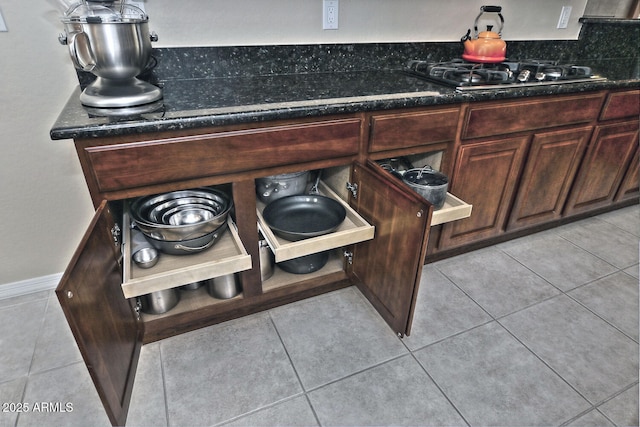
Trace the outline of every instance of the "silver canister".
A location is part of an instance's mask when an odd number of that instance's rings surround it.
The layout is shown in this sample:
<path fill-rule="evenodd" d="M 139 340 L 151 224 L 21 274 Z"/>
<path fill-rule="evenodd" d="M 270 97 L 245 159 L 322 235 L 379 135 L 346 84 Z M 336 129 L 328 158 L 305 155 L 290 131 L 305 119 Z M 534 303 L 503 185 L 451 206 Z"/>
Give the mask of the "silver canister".
<path fill-rule="evenodd" d="M 177 305 L 179 301 L 179 293 L 175 288 L 165 289 L 166 290 L 155 291 L 140 297 L 141 307 L 143 312 L 151 314 L 159 314 L 166 313 Z"/>
<path fill-rule="evenodd" d="M 133 261 L 141 268 L 151 268 L 157 264 L 159 257 L 159 253 L 145 237 L 142 232 L 136 229 L 131 229 L 131 256 Z"/>
<path fill-rule="evenodd" d="M 207 283 L 206 279 L 205 281 L 200 281 L 194 282 L 181 286 L 180 289 L 189 291 L 198 289 Z"/>
<path fill-rule="evenodd" d="M 217 299 L 229 299 L 234 297 L 240 293 L 240 287 L 236 275 L 234 273 L 213 278 L 208 281 L 207 288 L 209 295 Z"/>
<path fill-rule="evenodd" d="M 268 245 L 267 240 L 259 240 L 259 252 L 260 264 L 261 280 L 264 281 L 268 279 L 273 275 L 274 271 L 275 258 L 273 253 Z"/>

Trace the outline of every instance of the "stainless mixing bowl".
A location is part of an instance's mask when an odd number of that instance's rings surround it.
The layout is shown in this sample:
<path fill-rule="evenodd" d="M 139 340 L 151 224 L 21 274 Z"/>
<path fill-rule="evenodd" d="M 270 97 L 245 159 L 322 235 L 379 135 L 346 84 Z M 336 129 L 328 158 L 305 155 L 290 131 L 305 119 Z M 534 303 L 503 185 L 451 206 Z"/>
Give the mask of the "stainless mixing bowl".
<path fill-rule="evenodd" d="M 184 209 L 188 209 L 196 208 L 209 210 L 214 214 L 219 214 L 223 209 L 225 204 L 223 199 L 215 200 L 202 197 L 179 197 L 155 205 L 144 215 L 150 222 L 159 223 L 163 223 L 169 225 L 177 225 L 169 223 L 172 215 L 179 212 Z"/>
<path fill-rule="evenodd" d="M 233 204 L 231 199 L 225 192 L 211 188 L 200 188 L 193 190 L 183 190 L 157 195 L 141 197 L 131 202 L 130 213 L 137 226 L 146 236 L 155 240 L 177 242 L 188 240 L 192 241 L 213 232 L 225 224 Z M 199 197 L 214 201 L 219 204 L 218 213 L 210 216 L 206 215 L 202 216 L 203 221 L 192 223 L 183 219 L 176 218 L 176 224 L 166 224 L 149 219 L 149 213 L 158 205 L 182 197 Z"/>
<path fill-rule="evenodd" d="M 162 89 L 136 78 L 150 63 L 152 51 L 151 41 L 157 41 L 157 36 L 148 31 L 148 15 L 135 6 L 123 3 L 109 7 L 107 2 L 100 4 L 93 2 L 78 2 L 66 12 L 62 19 L 65 26 L 65 33 L 60 35 L 59 40 L 61 44 L 68 46 L 71 58 L 76 68 L 96 75 L 97 79 L 84 89 L 80 97 L 81 102 L 87 106 L 103 108 L 114 108 L 127 107 L 155 102 L 162 98 Z"/>

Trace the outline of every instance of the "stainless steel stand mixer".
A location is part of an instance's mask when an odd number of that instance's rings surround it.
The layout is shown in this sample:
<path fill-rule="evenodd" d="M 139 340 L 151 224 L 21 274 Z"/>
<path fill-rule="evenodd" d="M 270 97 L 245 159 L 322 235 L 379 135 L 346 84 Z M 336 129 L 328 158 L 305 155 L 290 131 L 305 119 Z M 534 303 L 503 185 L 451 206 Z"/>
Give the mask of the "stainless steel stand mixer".
<path fill-rule="evenodd" d="M 59 36 L 60 43 L 68 46 L 71 58 L 76 68 L 93 74 L 97 77 L 95 81 L 88 85 L 80 95 L 80 100 L 83 105 L 103 109 L 133 107 L 153 103 L 162 99 L 162 89 L 137 78 L 149 64 L 152 50 L 151 41 L 158 41 L 155 33 L 149 33 L 148 24 L 148 16 L 139 8 L 124 2 L 110 1 L 83 0 L 67 9 L 62 18 L 66 31 Z"/>

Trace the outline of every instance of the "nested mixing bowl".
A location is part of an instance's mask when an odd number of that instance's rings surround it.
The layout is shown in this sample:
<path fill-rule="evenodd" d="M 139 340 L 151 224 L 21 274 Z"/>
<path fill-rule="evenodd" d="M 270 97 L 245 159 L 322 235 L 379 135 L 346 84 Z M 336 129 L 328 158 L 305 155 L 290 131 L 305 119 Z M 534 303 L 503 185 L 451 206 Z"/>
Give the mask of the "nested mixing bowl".
<path fill-rule="evenodd" d="M 192 190 L 183 190 L 150 196 L 145 196 L 134 200 L 130 206 L 131 215 L 137 226 L 146 236 L 156 240 L 176 242 L 198 239 L 217 230 L 225 224 L 233 204 L 231 198 L 223 191 L 217 189 L 204 187 Z"/>

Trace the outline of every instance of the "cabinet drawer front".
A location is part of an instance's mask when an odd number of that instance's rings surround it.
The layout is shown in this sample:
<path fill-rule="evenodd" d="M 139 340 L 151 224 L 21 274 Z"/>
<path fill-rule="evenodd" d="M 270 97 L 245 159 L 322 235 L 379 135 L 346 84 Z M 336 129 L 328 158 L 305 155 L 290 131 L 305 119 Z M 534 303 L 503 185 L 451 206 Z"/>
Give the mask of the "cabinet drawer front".
<path fill-rule="evenodd" d="M 360 129 L 360 119 L 346 119 L 331 121 L 246 130 L 110 145 L 85 147 L 85 151 L 99 191 L 105 192 L 148 185 L 157 184 L 296 163 L 354 155 L 358 152 Z"/>
<path fill-rule="evenodd" d="M 615 119 L 629 117 L 636 117 L 640 116 L 640 90 L 633 91 L 630 91 L 611 93 L 608 97 L 602 112 L 600 119 L 605 120 Z"/>
<path fill-rule="evenodd" d="M 403 147 L 423 145 L 453 140 L 455 137 L 459 113 L 459 108 L 445 110 L 374 116 L 371 120 L 372 128 L 370 151 L 374 152 Z"/>
<path fill-rule="evenodd" d="M 502 103 L 491 103 L 477 106 L 471 105 L 466 114 L 462 137 L 465 139 L 505 134 L 579 123 L 586 123 L 597 119 L 603 102 L 604 93 L 594 93 L 589 95 L 568 96 L 549 99 L 541 98 L 533 100 Z"/>

